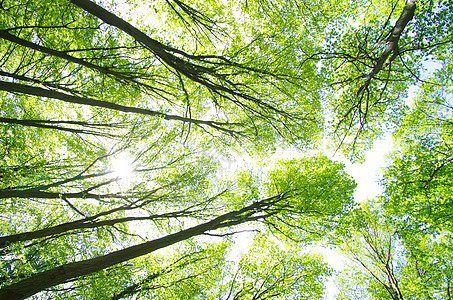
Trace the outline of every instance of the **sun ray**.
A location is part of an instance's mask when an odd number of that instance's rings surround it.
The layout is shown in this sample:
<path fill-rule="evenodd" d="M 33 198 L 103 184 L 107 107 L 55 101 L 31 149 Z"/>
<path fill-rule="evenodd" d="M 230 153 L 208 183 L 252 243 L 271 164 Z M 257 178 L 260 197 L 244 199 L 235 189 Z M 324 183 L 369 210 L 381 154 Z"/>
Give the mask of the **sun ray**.
<path fill-rule="evenodd" d="M 134 170 L 134 160 L 129 154 L 125 153 L 122 153 L 117 156 L 111 161 L 111 165 L 113 170 L 113 176 L 123 179 L 130 178 Z"/>

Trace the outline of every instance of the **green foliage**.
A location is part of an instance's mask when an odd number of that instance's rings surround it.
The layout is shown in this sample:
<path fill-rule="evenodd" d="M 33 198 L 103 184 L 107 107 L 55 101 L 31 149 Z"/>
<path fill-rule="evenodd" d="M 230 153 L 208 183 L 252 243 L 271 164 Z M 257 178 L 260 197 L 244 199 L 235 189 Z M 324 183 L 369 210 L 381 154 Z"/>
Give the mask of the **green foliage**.
<path fill-rule="evenodd" d="M 225 282 L 220 287 L 219 291 L 215 290 L 213 294 L 208 299 L 237 299 L 265 299 L 269 298 L 276 299 L 320 298 L 323 294 L 325 288 L 324 281 L 331 273 L 330 269 L 320 256 L 312 254 L 305 254 L 295 247 L 284 245 L 270 241 L 269 236 L 261 235 L 257 235 L 254 240 L 250 250 L 246 253 L 242 255 L 240 260 L 236 266 L 232 267 L 228 274 L 224 274 Z"/>
<path fill-rule="evenodd" d="M 269 224 L 273 227 L 280 222 L 286 224 L 289 228 L 282 231 L 292 239 L 309 241 L 317 236 L 322 237 L 325 233 L 338 228 L 353 205 L 353 193 L 356 185 L 353 179 L 345 172 L 343 164 L 332 161 L 324 156 L 316 156 L 301 159 L 283 160 L 277 163 L 275 169 L 269 172 L 269 181 L 266 188 L 269 195 L 276 193 L 288 194 L 289 196 L 283 205 L 285 206 L 283 213 L 274 218 L 269 218 Z M 303 217 L 297 216 L 303 213 Z"/>
<path fill-rule="evenodd" d="M 404 219 L 407 226 L 431 228 L 435 232 L 441 232 L 446 229 L 451 230 L 450 217 L 452 213 L 451 194 L 452 175 L 451 154 L 452 141 L 451 128 L 451 100 L 446 90 L 433 90 L 428 86 L 424 86 L 419 96 L 414 103 L 414 107 L 404 120 L 403 126 L 397 133 L 398 148 L 392 156 L 393 164 L 387 171 L 385 175 L 386 194 L 388 199 L 386 207 L 391 213 Z M 411 131 L 403 130 L 410 127 Z"/>
<path fill-rule="evenodd" d="M 406 1 L 248 1 L 112 1 L 62 0 L 50 1 L 8 0 L 0 1 L 0 298 L 85 299 L 323 299 L 327 279 L 336 275 L 320 256 L 307 252 L 306 244 L 336 245 L 356 263 L 339 274 L 339 299 L 417 299 L 448 298 L 453 293 L 452 270 L 452 107 L 451 2 L 440 1 Z M 357 183 L 346 173 L 344 165 L 318 153 L 321 140 L 359 161 L 375 139 L 391 131 L 397 145 L 383 179 L 384 195 L 358 206 L 352 197 Z M 233 246 L 229 236 L 244 229 L 259 231 L 249 249 L 236 261 L 230 259 Z M 274 158 L 288 148 L 295 149 L 298 159 Z M 115 170 L 122 160 L 131 160 L 130 172 Z M 239 165 L 241 153 L 255 160 L 247 167 Z M 82 276 L 63 277 L 81 266 Z M 407 22 L 397 33 L 395 24 L 406 17 Z M 405 98 L 415 90 L 419 94 L 414 100 Z"/>
<path fill-rule="evenodd" d="M 452 268 L 451 261 L 451 232 L 445 231 L 439 235 L 434 235 L 428 232 L 401 224 L 395 215 L 386 216 L 379 203 L 365 203 L 356 211 L 354 219 L 349 228 L 348 236 L 337 240 L 338 247 L 341 251 L 350 261 L 340 273 L 336 279 L 339 286 L 338 299 L 427 299 L 439 297 L 448 297 L 450 290 Z"/>
<path fill-rule="evenodd" d="M 332 36 L 326 43 L 324 50 L 312 55 L 323 60 L 323 71 L 328 74 L 327 83 L 331 92 L 328 104 L 332 111 L 331 126 L 337 147 L 345 149 L 345 154 L 359 160 L 363 151 L 372 146 L 372 141 L 381 136 L 391 128 L 399 124 L 404 115 L 405 104 L 404 100 L 408 95 L 408 90 L 412 85 L 421 84 L 425 76 L 424 71 L 429 61 L 442 62 L 451 59 L 451 47 L 447 46 L 451 43 L 449 15 L 451 11 L 451 3 L 442 1 L 416 1 L 415 15 L 404 28 L 396 41 L 397 45 L 392 45 L 390 36 L 397 20 L 403 16 L 403 1 L 368 1 L 352 19 L 345 16 L 347 23 L 340 30 L 336 27 L 332 30 Z"/>

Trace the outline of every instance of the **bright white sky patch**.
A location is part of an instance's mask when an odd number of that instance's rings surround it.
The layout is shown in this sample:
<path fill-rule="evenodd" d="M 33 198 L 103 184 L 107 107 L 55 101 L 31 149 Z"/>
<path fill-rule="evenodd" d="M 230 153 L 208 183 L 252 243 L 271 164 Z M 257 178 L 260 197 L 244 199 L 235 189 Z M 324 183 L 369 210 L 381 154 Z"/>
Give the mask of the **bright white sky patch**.
<path fill-rule="evenodd" d="M 125 178 L 127 178 L 131 176 L 133 171 L 134 171 L 134 159 L 126 153 L 121 153 L 113 159 L 112 158 L 111 164 L 112 170 L 113 168 L 113 173 L 114 177 Z"/>
<path fill-rule="evenodd" d="M 351 163 L 346 160 L 341 160 L 346 166 L 346 172 L 354 178 L 358 185 L 354 195 L 355 201 L 360 203 L 368 199 L 371 199 L 381 194 L 384 191 L 377 181 L 382 177 L 382 170 L 387 164 L 386 156 L 393 148 L 392 136 L 388 135 L 382 140 L 376 141 L 372 149 L 366 152 L 365 157 L 365 163 Z"/>

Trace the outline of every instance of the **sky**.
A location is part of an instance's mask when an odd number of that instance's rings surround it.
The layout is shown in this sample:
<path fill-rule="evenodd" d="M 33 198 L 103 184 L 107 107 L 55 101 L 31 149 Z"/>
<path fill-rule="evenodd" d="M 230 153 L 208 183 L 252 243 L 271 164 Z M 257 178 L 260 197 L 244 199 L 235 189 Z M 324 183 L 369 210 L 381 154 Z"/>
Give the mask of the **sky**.
<path fill-rule="evenodd" d="M 378 181 L 382 176 L 382 170 L 388 163 L 386 157 L 394 147 L 390 133 L 382 139 L 375 141 L 372 148 L 365 153 L 365 159 L 363 163 L 352 163 L 339 153 L 333 154 L 327 154 L 332 160 L 339 161 L 345 164 L 347 173 L 355 179 L 357 186 L 354 196 L 355 201 L 359 203 L 374 198 L 382 193 L 383 190 Z M 249 249 L 251 240 L 252 242 L 255 232 L 243 232 L 235 235 L 235 247 L 229 254 L 229 259 L 235 261 L 239 261 L 241 253 L 245 252 Z M 311 251 L 323 254 L 325 261 L 336 271 L 341 271 L 347 260 L 334 250 L 317 246 L 315 247 L 309 247 Z M 239 168 L 243 164 L 254 164 L 254 162 L 249 160 L 245 155 L 232 161 L 225 160 L 219 155 L 217 156 L 214 150 L 210 155 L 218 158 L 222 164 L 220 177 L 224 171 Z M 287 150 L 276 153 L 270 160 L 285 158 L 295 158 L 302 154 L 295 150 Z M 330 300 L 336 299 L 335 295 L 337 290 L 333 276 L 327 283 L 326 299 Z M 270 167 L 271 163 L 266 166 Z"/>
<path fill-rule="evenodd" d="M 354 196 L 356 202 L 362 202 L 368 199 L 374 198 L 384 191 L 379 185 L 378 181 L 382 176 L 382 169 L 387 165 L 387 161 L 386 157 L 393 148 L 393 144 L 391 136 L 387 135 L 384 139 L 376 141 L 372 149 L 366 152 L 365 157 L 365 163 L 355 163 L 354 164 L 343 158 L 338 159 L 345 164 L 347 173 L 353 177 L 358 185 Z"/>

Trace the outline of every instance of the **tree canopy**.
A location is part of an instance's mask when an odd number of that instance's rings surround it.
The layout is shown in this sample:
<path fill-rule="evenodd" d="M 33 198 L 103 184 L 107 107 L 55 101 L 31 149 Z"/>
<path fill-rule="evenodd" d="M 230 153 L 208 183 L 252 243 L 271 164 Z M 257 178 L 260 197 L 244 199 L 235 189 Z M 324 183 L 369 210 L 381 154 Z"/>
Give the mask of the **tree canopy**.
<path fill-rule="evenodd" d="M 325 299 L 329 282 L 335 282 L 337 299 L 451 299 L 453 294 L 452 201 L 452 29 L 453 9 L 451 1 L 425 0 L 347 1 L 258 0 L 232 1 L 128 0 L 114 1 L 68 0 L 5 0 L 0 2 L 0 299 Z M 376 140 L 391 134 L 395 143 L 380 181 L 384 193 L 360 204 L 354 199 L 356 183 L 337 156 L 359 163 Z M 334 270 L 314 248 L 330 247 L 349 260 L 342 270 Z M 283 155 L 291 150 L 293 157 Z"/>

